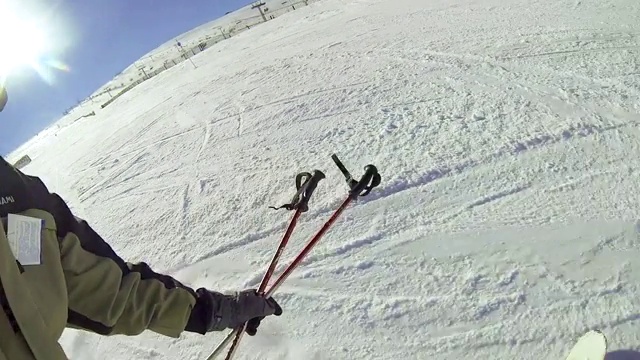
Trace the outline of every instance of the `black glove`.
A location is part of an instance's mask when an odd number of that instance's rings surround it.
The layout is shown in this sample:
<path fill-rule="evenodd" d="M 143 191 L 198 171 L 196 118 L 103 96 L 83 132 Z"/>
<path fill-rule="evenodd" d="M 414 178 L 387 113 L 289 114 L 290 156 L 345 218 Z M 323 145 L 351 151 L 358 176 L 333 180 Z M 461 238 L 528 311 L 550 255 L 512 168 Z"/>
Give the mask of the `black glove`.
<path fill-rule="evenodd" d="M 185 330 L 203 334 L 212 331 L 221 331 L 228 328 L 233 329 L 240 327 L 247 322 L 246 333 L 251 336 L 255 335 L 262 319 L 270 315 L 280 316 L 283 310 L 273 298 L 266 298 L 257 294 L 256 289 L 251 289 L 231 294 L 222 294 L 201 288 L 196 291 L 197 297 L 197 302 L 192 312 Z"/>

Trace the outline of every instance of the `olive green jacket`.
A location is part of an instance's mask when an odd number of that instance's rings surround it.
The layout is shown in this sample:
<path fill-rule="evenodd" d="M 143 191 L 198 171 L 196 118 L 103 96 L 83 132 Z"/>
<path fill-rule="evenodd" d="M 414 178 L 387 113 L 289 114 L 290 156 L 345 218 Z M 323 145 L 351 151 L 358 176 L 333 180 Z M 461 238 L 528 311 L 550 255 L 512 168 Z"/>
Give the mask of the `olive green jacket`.
<path fill-rule="evenodd" d="M 65 327 L 85 330 L 104 335 L 122 334 L 133 335 L 149 330 L 171 337 L 178 337 L 183 330 L 205 334 L 207 312 L 195 291 L 170 277 L 156 273 L 145 263 L 132 264 L 123 261 L 101 237 L 84 221 L 75 217 L 61 198 L 55 194 L 51 194 L 38 178 L 25 175 L 0 158 L 0 273 L 0 360 L 44 359 L 59 360 L 67 358 L 58 341 Z M 41 265 L 22 265 L 13 255 L 7 237 L 7 214 L 18 214 L 43 220 L 41 231 Z"/>

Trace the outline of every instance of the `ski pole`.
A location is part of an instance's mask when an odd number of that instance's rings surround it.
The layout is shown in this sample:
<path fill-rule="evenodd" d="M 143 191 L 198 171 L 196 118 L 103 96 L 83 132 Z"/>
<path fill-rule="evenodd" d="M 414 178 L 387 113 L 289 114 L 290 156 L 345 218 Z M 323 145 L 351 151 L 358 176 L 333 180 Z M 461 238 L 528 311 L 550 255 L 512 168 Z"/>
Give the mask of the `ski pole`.
<path fill-rule="evenodd" d="M 296 225 L 298 219 L 302 213 L 308 211 L 308 202 L 319 181 L 326 177 L 320 170 L 314 170 L 313 174 L 303 173 L 299 174 L 296 178 L 296 186 L 298 190 L 294 196 L 290 204 L 283 205 L 281 208 L 285 208 L 289 210 L 296 210 L 279 245 L 272 259 L 268 269 L 265 273 L 257 291 L 259 295 L 264 295 L 265 288 L 273 274 L 284 249 Z M 235 330 L 235 337 L 227 354 L 226 359 L 231 359 L 235 353 L 246 330 L 247 322 L 242 326 Z M 303 184 L 300 183 L 305 176 L 307 178 Z"/>
<path fill-rule="evenodd" d="M 315 190 L 320 180 L 324 179 L 326 176 L 320 170 L 314 170 L 313 174 L 306 173 L 300 174 L 307 177 L 304 183 L 300 185 L 301 177 L 299 174 L 296 180 L 299 189 L 291 203 L 292 204 L 288 204 L 291 209 L 295 209 L 295 212 L 278 247 L 264 276 L 257 291 L 259 294 L 263 294 L 270 279 L 275 271 L 275 269 L 284 249 L 285 248 L 301 214 L 308 211 L 308 203 L 311 196 Z M 302 194 L 302 198 L 298 196 Z"/>
<path fill-rule="evenodd" d="M 282 284 L 297 267 L 313 248 L 330 227 L 333 225 L 336 220 L 346 208 L 352 200 L 350 197 L 344 201 L 340 207 L 314 236 L 291 263 L 287 267 L 281 275 L 276 280 L 269 290 L 265 293 L 265 297 L 270 297 Z"/>
<path fill-rule="evenodd" d="M 295 210 L 295 211 L 273 257 L 269 266 L 261 282 L 257 291 L 259 294 L 263 294 L 266 287 L 276 268 L 283 251 L 284 250 L 301 214 L 308 211 L 308 203 L 320 180 L 326 177 L 320 170 L 316 170 L 311 174 L 306 172 L 296 175 L 296 185 L 297 191 L 289 203 L 273 209 L 280 209 Z M 241 339 L 246 329 L 246 322 L 243 326 L 236 329 L 220 343 L 214 352 L 209 356 L 208 360 L 211 360 L 221 352 L 233 338 L 236 345 Z M 232 347 L 227 355 L 228 359 L 232 357 L 238 345 Z"/>
<path fill-rule="evenodd" d="M 335 153 L 332 158 L 345 177 L 350 190 L 348 197 L 334 213 L 331 217 L 307 244 L 294 260 L 290 263 L 268 291 L 264 295 L 269 298 L 299 265 L 326 232 L 335 222 L 349 204 L 359 196 L 365 196 L 369 194 L 372 189 L 380 184 L 381 178 L 376 167 L 368 164 L 365 168 L 365 173 L 359 182 L 355 180 L 341 162 Z M 211 354 L 207 360 L 214 359 L 231 340 L 241 338 L 244 331 L 237 333 L 235 329 L 225 338 Z M 238 345 L 238 341 L 234 341 L 231 348 L 227 354 L 226 360 L 230 360 L 236 350 Z"/>
<path fill-rule="evenodd" d="M 334 224 L 337 219 L 352 201 L 353 201 L 359 196 L 366 196 L 372 189 L 380 184 L 381 178 L 375 166 L 369 164 L 365 168 L 365 173 L 360 181 L 355 181 L 334 154 L 334 160 L 346 178 L 351 190 L 349 195 L 338 209 L 333 214 L 330 218 L 301 251 L 298 255 L 287 267 L 265 294 L 266 297 L 270 297 L 299 265 L 331 226 Z"/>
<path fill-rule="evenodd" d="M 281 275 L 276 280 L 269 290 L 263 295 L 267 298 L 271 296 L 282 284 L 304 259 L 331 226 L 342 213 L 353 199 L 349 196 L 339 208 L 307 244 L 294 260 L 287 267 Z M 237 350 L 239 343 L 243 336 L 246 325 L 244 327 L 233 332 L 229 335 L 235 334 L 235 337 L 227 354 L 226 360 L 230 360 Z"/>

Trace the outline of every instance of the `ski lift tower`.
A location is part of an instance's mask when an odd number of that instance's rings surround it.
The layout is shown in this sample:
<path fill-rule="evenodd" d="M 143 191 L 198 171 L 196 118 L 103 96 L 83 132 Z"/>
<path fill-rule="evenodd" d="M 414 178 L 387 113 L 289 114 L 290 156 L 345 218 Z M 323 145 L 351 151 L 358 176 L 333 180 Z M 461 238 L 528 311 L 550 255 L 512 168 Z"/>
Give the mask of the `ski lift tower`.
<path fill-rule="evenodd" d="M 197 67 L 191 58 L 187 53 L 186 48 L 185 50 L 181 43 L 181 42 L 176 39 L 175 38 L 176 44 L 176 45 L 181 53 L 182 53 L 182 55 L 185 59 L 190 61 L 190 62 L 194 68 L 194 69 L 197 68 Z"/>
<path fill-rule="evenodd" d="M 262 6 L 264 6 L 267 4 L 259 0 L 259 2 L 255 4 L 253 4 L 251 8 L 253 9 L 257 8 L 259 11 L 265 23 L 266 21 L 267 23 L 267 19 L 262 9 Z"/>

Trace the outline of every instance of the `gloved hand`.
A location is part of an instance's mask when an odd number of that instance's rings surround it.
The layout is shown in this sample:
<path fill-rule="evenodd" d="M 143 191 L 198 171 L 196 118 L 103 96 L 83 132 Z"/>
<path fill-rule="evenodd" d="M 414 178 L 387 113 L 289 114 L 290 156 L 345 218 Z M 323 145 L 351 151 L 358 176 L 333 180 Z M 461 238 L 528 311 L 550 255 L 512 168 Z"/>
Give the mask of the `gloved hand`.
<path fill-rule="evenodd" d="M 228 328 L 233 329 L 240 327 L 246 322 L 247 326 L 246 330 L 247 334 L 251 336 L 255 335 L 262 319 L 270 315 L 280 316 L 283 310 L 273 298 L 266 298 L 257 294 L 256 289 L 250 289 L 230 294 L 223 294 L 202 288 L 195 291 L 198 297 L 196 305 L 192 311 L 189 321 L 185 330 L 197 332 L 202 334 L 212 331 L 221 331 Z"/>

